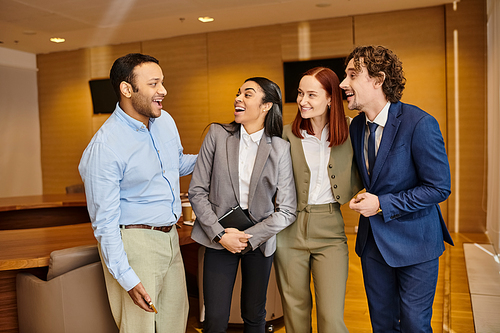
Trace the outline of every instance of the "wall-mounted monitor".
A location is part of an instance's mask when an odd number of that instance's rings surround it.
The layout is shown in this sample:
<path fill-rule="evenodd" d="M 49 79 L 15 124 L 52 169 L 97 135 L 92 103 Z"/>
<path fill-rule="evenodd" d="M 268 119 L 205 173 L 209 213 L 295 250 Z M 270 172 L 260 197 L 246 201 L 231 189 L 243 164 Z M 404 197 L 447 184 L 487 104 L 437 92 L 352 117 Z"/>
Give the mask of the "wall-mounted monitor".
<path fill-rule="evenodd" d="M 90 80 L 89 83 L 91 93 L 93 108 L 93 114 L 112 113 L 115 109 L 118 99 L 112 87 L 110 79 L 97 79 L 95 80 Z"/>
<path fill-rule="evenodd" d="M 301 78 L 306 71 L 315 67 L 326 67 L 332 69 L 337 75 L 341 83 L 342 79 L 343 80 L 345 72 L 345 57 L 340 57 L 338 58 L 334 58 L 302 61 L 286 62 L 283 63 L 284 76 L 285 88 L 284 86 L 285 103 L 296 103 L 297 91 L 299 84 Z M 345 96 L 343 93 L 343 97 L 345 100 Z"/>

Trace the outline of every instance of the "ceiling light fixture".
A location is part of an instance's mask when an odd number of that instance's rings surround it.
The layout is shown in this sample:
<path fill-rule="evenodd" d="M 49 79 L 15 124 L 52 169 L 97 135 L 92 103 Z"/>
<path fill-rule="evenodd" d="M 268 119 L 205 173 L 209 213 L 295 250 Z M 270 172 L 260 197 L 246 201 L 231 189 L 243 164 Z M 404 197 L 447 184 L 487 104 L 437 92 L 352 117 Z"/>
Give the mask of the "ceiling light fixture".
<path fill-rule="evenodd" d="M 63 38 L 54 37 L 49 39 L 51 40 L 49 41 L 56 43 L 61 43 L 65 42 L 65 39 Z"/>
<path fill-rule="evenodd" d="M 206 16 L 204 17 L 199 17 L 198 20 L 204 23 L 206 23 L 214 21 L 214 18 Z"/>

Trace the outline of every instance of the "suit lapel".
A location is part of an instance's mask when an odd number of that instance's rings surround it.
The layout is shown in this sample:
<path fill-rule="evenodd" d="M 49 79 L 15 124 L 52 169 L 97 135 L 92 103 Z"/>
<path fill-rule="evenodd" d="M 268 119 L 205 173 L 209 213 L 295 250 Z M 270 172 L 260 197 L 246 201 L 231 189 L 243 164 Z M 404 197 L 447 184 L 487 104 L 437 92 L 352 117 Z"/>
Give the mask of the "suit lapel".
<path fill-rule="evenodd" d="M 258 148 L 256 157 L 255 162 L 252 173 L 249 186 L 249 206 L 251 205 L 256 188 L 260 180 L 264 167 L 266 163 L 272 147 L 271 142 L 271 138 L 264 134 L 263 135 Z"/>
<path fill-rule="evenodd" d="M 229 172 L 229 176 L 234 192 L 236 198 L 238 203 L 240 202 L 239 191 L 239 170 L 238 166 L 239 160 L 238 155 L 239 157 L 239 150 L 240 132 L 238 131 L 233 134 L 228 136 L 226 144 L 227 154 L 226 154 Z"/>
<path fill-rule="evenodd" d="M 371 178 L 370 188 L 372 188 L 376 181 L 387 158 L 389 152 L 392 146 L 400 124 L 398 117 L 401 111 L 401 103 L 399 102 L 395 104 L 391 104 L 388 114 L 388 118 L 386 124 L 384 128 L 380 145 L 378 150 L 376 159 L 375 164 L 373 170 L 373 174 Z"/>

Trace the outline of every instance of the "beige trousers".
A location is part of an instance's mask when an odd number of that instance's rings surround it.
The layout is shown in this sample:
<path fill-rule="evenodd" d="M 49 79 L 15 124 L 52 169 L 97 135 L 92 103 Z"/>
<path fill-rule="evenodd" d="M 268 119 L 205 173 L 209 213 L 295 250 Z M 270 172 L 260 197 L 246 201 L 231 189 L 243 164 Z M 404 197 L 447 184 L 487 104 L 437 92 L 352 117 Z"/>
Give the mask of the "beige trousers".
<path fill-rule="evenodd" d="M 129 263 L 136 273 L 150 296 L 159 314 L 147 312 L 135 305 L 129 295 L 112 276 L 103 262 L 106 285 L 112 313 L 121 333 L 136 333 L 140 332 L 149 333 L 184 333 L 186 329 L 189 308 L 184 267 L 180 251 L 178 234 L 175 227 L 168 233 L 144 229 L 121 229 L 122 239 Z"/>
<path fill-rule="evenodd" d="M 343 320 L 345 294 L 348 271 L 348 248 L 344 228 L 344 224 L 338 203 L 321 205 L 309 205 L 304 210 L 299 212 L 296 221 L 277 235 L 277 249 L 275 255 L 275 265 L 278 285 L 281 295 L 284 314 L 285 329 L 287 333 L 298 333 L 311 332 L 312 322 L 311 315 L 312 307 L 311 274 L 314 286 L 317 314 L 317 321 L 318 333 L 348 332 Z"/>

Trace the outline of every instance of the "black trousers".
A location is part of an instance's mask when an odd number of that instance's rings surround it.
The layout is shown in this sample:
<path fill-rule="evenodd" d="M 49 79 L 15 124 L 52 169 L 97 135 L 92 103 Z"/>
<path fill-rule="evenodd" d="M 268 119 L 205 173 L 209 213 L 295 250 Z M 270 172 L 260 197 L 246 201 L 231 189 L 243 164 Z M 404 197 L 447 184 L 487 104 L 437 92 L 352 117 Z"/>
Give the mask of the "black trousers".
<path fill-rule="evenodd" d="M 225 333 L 227 329 L 230 315 L 231 299 L 239 262 L 241 261 L 242 284 L 240 302 L 241 300 L 241 314 L 244 324 L 244 333 L 264 333 L 266 324 L 266 312 L 265 308 L 268 283 L 274 255 L 265 257 L 259 248 L 243 255 L 239 254 L 233 254 L 226 250 L 217 250 L 206 248 L 204 260 L 203 279 L 203 284 L 205 311 L 204 333 Z"/>

